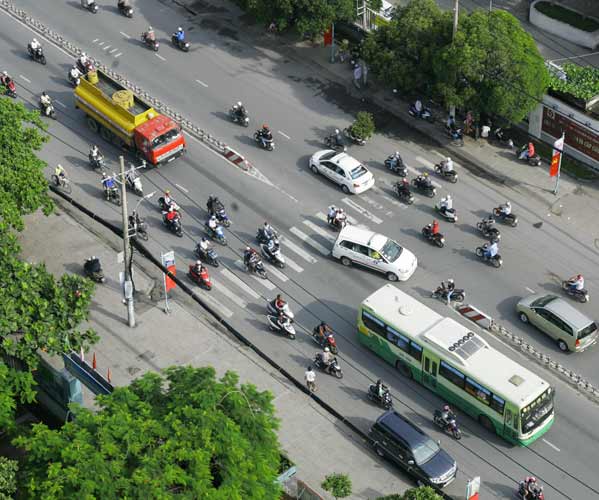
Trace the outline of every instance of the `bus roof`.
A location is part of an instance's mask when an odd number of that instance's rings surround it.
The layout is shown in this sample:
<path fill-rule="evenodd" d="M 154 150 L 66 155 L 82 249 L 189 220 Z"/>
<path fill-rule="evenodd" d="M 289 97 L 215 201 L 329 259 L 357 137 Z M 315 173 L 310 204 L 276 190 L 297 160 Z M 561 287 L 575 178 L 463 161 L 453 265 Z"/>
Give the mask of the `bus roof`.
<path fill-rule="evenodd" d="M 550 385 L 532 372 L 490 346 L 485 339 L 451 318 L 444 318 L 412 297 L 392 285 L 388 284 L 373 293 L 363 303 L 393 327 L 427 347 L 466 375 L 471 375 L 489 390 L 496 394 L 508 397 L 514 402 L 524 405 L 533 400 Z"/>

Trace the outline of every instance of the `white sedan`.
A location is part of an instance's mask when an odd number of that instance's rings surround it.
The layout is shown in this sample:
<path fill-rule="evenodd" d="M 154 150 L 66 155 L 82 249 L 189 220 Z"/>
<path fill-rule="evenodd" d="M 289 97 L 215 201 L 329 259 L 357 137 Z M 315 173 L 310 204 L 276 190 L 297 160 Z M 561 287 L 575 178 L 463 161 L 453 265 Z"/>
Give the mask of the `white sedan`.
<path fill-rule="evenodd" d="M 322 150 L 312 155 L 309 161 L 310 169 L 316 174 L 321 174 L 334 182 L 340 186 L 344 193 L 348 193 L 359 194 L 371 188 L 374 184 L 374 176 L 363 164 L 351 156 L 344 152 L 337 152 L 333 150 Z"/>

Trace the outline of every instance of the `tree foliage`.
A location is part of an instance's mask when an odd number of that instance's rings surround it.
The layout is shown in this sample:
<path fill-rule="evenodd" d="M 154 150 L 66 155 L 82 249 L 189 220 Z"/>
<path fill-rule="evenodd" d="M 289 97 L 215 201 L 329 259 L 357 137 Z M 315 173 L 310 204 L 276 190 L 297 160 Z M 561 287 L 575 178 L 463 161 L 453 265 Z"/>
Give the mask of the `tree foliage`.
<path fill-rule="evenodd" d="M 23 490 L 30 498 L 185 498 L 219 500 L 267 500 L 279 498 L 280 491 L 276 481 L 280 455 L 276 432 L 279 422 L 275 419 L 272 393 L 260 392 L 251 384 L 239 385 L 238 375 L 229 371 L 218 381 L 213 368 L 172 367 L 164 371 L 164 377 L 155 373 L 147 373 L 127 387 L 116 389 L 111 395 L 97 397 L 100 410 L 96 413 L 74 406 L 75 419 L 58 430 L 51 430 L 42 424 L 35 426 L 30 436 L 18 437 L 14 442 L 25 449 Z"/>
<path fill-rule="evenodd" d="M 16 476 L 18 468 L 18 464 L 16 460 L 12 460 L 2 456 L 0 456 L 0 500 L 8 500 L 13 498 L 13 495 L 16 491 Z"/>
<path fill-rule="evenodd" d="M 566 93 L 568 93 L 577 98 L 589 100 L 598 95 L 599 95 L 599 69 L 593 66 L 581 66 L 571 63 L 565 63 L 562 68 L 566 78 L 560 78 L 554 74 L 550 74 L 550 87 L 555 90 Z"/>
<path fill-rule="evenodd" d="M 357 113 L 356 118 L 350 128 L 353 135 L 363 139 L 368 139 L 374 134 L 375 130 L 375 124 L 373 115 L 370 113 L 361 111 Z"/>
<path fill-rule="evenodd" d="M 438 494 L 435 491 L 432 487 L 428 486 L 421 486 L 419 487 L 410 489 L 405 492 L 402 498 L 404 500 L 442 500 L 442 497 Z"/>
<path fill-rule="evenodd" d="M 324 481 L 322 482 L 321 486 L 324 490 L 329 492 L 337 499 L 349 497 L 352 493 L 352 484 L 351 480 L 347 474 L 338 473 L 334 473 L 326 476 Z"/>
<path fill-rule="evenodd" d="M 549 81 L 548 73 L 532 37 L 523 30 L 518 20 L 506 11 L 496 10 L 489 12 L 478 10 L 459 17 L 459 26 L 456 36 L 452 41 L 452 14 L 440 10 L 434 0 L 413 0 L 406 6 L 398 9 L 391 23 L 381 28 L 365 42 L 364 55 L 374 73 L 387 84 L 408 95 L 423 95 L 441 100 L 447 106 L 453 106 L 479 114 L 499 115 L 513 122 L 520 122 L 535 106 L 547 88 Z"/>

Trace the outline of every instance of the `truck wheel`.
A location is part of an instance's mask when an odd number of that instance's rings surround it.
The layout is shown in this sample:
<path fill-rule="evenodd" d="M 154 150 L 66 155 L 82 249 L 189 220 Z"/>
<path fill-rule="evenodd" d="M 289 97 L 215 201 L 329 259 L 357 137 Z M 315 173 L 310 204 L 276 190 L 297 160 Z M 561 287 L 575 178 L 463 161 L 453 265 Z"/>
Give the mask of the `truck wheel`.
<path fill-rule="evenodd" d="M 98 133 L 99 131 L 99 125 L 97 121 L 92 118 L 88 116 L 86 120 L 87 125 L 90 130 L 95 133 Z"/>
<path fill-rule="evenodd" d="M 113 135 L 111 131 L 104 127 L 100 127 L 100 135 L 104 140 L 108 142 L 112 142 L 113 140 Z"/>

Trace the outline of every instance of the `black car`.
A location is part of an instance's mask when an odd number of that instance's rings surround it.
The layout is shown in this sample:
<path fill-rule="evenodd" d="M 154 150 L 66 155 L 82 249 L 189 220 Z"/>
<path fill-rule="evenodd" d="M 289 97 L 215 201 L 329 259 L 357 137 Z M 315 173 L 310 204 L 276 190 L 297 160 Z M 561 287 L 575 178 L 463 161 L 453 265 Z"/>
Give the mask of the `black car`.
<path fill-rule="evenodd" d="M 395 462 L 418 480 L 430 485 L 441 488 L 449 484 L 455 479 L 457 472 L 457 462 L 446 452 L 440 448 L 439 443 L 432 439 L 418 427 L 395 410 L 389 410 L 378 418 L 370 431 L 370 437 L 375 450 L 380 457 L 387 457 Z"/>

